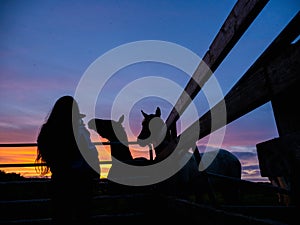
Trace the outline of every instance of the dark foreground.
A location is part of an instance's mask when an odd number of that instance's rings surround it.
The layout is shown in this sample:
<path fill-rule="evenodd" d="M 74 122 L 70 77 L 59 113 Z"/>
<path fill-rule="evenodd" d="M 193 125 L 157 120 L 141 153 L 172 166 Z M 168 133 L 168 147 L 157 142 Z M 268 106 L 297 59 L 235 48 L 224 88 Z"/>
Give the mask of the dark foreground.
<path fill-rule="evenodd" d="M 100 182 L 97 192 L 94 199 L 92 224 L 113 224 L 122 223 L 134 225 L 137 224 L 154 224 L 160 221 L 183 221 L 187 223 L 194 222 L 198 224 L 209 225 L 229 224 L 234 225 L 242 225 L 259 224 L 257 225 L 293 224 L 293 220 L 295 213 L 295 208 L 291 206 L 287 206 L 276 204 L 276 195 L 272 195 L 268 196 L 264 193 L 246 196 L 239 204 L 232 205 L 227 204 L 218 198 L 218 204 L 213 203 L 203 197 L 200 201 L 196 200 L 194 195 L 175 195 L 164 192 L 158 192 L 154 187 L 145 187 L 139 188 L 120 186 L 117 188 L 106 180 Z M 26 180 L 24 181 L 17 181 L 1 182 L 0 219 L 0 224 L 38 224 L 42 225 L 51 224 L 49 205 L 48 190 L 49 180 L 41 180 L 31 181 Z M 260 200 L 255 203 L 254 198 L 260 198 Z M 266 199 L 261 199 L 263 195 Z"/>

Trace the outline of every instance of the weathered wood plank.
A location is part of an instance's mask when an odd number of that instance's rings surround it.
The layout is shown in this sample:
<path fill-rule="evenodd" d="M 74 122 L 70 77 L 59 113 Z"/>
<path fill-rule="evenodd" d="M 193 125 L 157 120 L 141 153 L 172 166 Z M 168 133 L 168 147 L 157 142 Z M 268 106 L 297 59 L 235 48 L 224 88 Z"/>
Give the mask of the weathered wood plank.
<path fill-rule="evenodd" d="M 174 127 L 177 120 L 197 94 L 212 74 L 217 68 L 233 47 L 238 41 L 245 31 L 254 20 L 264 7 L 267 4 L 268 0 L 255 0 L 251 1 L 245 0 L 239 0 L 235 5 L 228 16 L 203 58 L 203 62 L 201 62 L 190 80 L 185 88 L 185 91 L 188 95 L 184 93 L 182 94 L 173 108 L 166 121 L 168 128 Z"/>
<path fill-rule="evenodd" d="M 246 114 L 269 101 L 275 96 L 293 84 L 300 81 L 299 72 L 300 57 L 299 50 L 300 40 L 295 44 L 290 44 L 300 35 L 300 13 L 297 13 L 295 16 L 283 30 L 234 86 L 225 97 L 224 99 L 217 104 L 209 111 L 204 114 L 200 119 L 196 121 L 180 135 L 170 143 L 168 147 L 163 151 L 159 158 L 163 159 L 168 156 L 177 144 L 180 138 L 185 140 L 182 147 L 187 149 L 193 146 L 196 141 L 204 137 L 218 129 Z M 218 121 L 214 121 L 214 128 L 211 127 L 211 114 L 216 114 L 224 112 L 224 103 L 226 104 L 227 116 L 227 120 L 225 124 L 223 120 Z M 200 134 L 196 136 L 198 128 L 200 125 Z"/>
<path fill-rule="evenodd" d="M 215 112 L 216 116 L 219 112 L 223 113 L 223 102 L 220 102 L 204 115 L 189 128 L 183 132 L 185 136 L 192 132 L 196 125 L 200 124 L 200 133 L 197 140 L 191 140 L 193 143 L 218 129 L 250 112 L 271 100 L 271 98 L 288 88 L 296 82 L 300 82 L 300 66 L 299 68 L 300 60 L 300 43 L 290 46 L 281 56 L 274 59 L 270 57 L 270 61 L 264 66 L 257 68 L 256 71 L 247 71 L 245 75 L 241 78 L 224 98 L 227 114 L 227 119 L 226 124 L 222 123 L 224 121 L 214 121 L 214 128 L 211 127 L 211 114 Z M 266 75 L 267 71 L 272 71 L 272 74 Z M 270 87 L 272 87 L 272 91 L 270 91 Z M 217 117 L 213 119 L 218 119 Z"/>

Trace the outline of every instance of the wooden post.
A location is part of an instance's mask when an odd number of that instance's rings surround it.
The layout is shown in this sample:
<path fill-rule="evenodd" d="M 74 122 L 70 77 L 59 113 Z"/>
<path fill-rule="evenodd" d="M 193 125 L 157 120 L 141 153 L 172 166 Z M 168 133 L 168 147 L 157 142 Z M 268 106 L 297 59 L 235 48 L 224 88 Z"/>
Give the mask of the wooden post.
<path fill-rule="evenodd" d="M 271 101 L 275 119 L 277 127 L 278 132 L 280 137 L 285 136 L 285 135 L 300 131 L 300 106 L 299 108 L 300 100 L 300 82 L 295 82 L 294 84 L 283 92 L 273 97 Z M 299 73 L 298 76 L 300 75 Z"/>
<path fill-rule="evenodd" d="M 153 161 L 153 151 L 152 144 L 150 144 L 148 145 L 149 149 L 149 155 L 150 161 Z"/>
<path fill-rule="evenodd" d="M 300 199 L 299 195 L 300 185 L 300 131 L 297 132 L 290 133 L 283 136 L 259 143 L 256 145 L 259 162 L 260 169 L 262 177 L 268 177 L 271 182 L 276 180 L 276 185 L 282 188 L 290 190 L 291 194 L 291 198 L 287 198 L 285 194 L 281 198 L 285 201 L 284 203 L 288 205 L 291 203 L 299 207 Z"/>
<path fill-rule="evenodd" d="M 300 109 L 298 105 L 300 94 L 300 79 L 290 79 L 292 83 L 279 92 L 278 91 L 285 83 L 281 78 L 272 79 L 272 75 L 280 70 L 281 70 L 282 76 L 290 76 L 293 71 L 289 70 L 290 65 L 288 60 L 287 63 L 280 68 L 271 68 L 266 70 L 268 77 L 268 84 L 271 98 L 271 102 L 276 123 L 279 136 L 278 138 L 257 144 L 257 150 L 261 174 L 263 176 L 269 177 L 270 180 L 277 180 L 277 185 L 283 188 L 291 189 L 292 197 L 292 203 L 297 205 L 299 207 L 300 171 L 299 164 L 300 166 Z M 299 36 L 300 17 L 299 12 L 285 29 L 285 35 L 282 35 L 274 41 L 274 45 L 281 42 L 279 51 L 284 51 L 284 47 L 296 37 Z M 300 74 L 299 69 L 299 62 L 295 62 L 295 75 Z M 290 58 L 292 61 L 292 57 L 300 57 L 291 53 Z M 284 198 L 287 204 L 291 203 L 289 199 Z M 299 40 L 297 43 L 291 46 L 299 46 Z M 286 39 L 285 42 L 281 40 Z M 293 33 L 293 35 L 288 34 Z"/>
<path fill-rule="evenodd" d="M 271 101 L 278 132 L 279 133 L 279 137 L 282 143 L 281 146 L 280 158 L 287 158 L 290 169 L 290 174 L 284 174 L 285 179 L 289 181 L 292 194 L 292 202 L 299 206 L 300 202 L 299 192 L 300 188 L 300 123 L 300 110 L 299 106 L 300 88 L 300 82 L 295 82 L 291 87 L 287 89 L 283 92 L 273 97 Z M 265 151 L 270 151 L 270 148 Z"/>

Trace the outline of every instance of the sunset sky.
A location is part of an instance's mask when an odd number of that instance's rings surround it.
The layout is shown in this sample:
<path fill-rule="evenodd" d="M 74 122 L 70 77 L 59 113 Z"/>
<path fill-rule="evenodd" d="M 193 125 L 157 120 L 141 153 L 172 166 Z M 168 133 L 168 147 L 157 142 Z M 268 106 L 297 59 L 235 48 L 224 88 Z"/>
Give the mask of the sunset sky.
<path fill-rule="evenodd" d="M 103 1 L 93 0 L 81 1 L 47 0 L 43 1 L 31 0 L 0 0 L 0 123 L 0 143 L 35 143 L 39 129 L 56 100 L 63 95 L 74 95 L 80 81 L 87 70 L 96 59 L 113 49 L 126 44 L 146 40 L 156 40 L 174 43 L 187 49 L 202 58 L 234 5 L 236 1 L 230 0 L 176 1 L 172 0 L 156 1 L 137 0 L 127 1 Z M 225 95 L 282 30 L 299 10 L 300 2 L 296 0 L 271 0 L 265 7 L 214 73 L 224 95 Z M 236 154 L 243 164 L 243 179 L 261 181 L 268 180 L 260 176 L 256 151 L 256 144 L 279 136 L 278 135 L 271 105 L 268 103 L 227 125 L 222 147 Z M 100 118 L 111 118 L 117 120 L 127 109 L 128 104 L 120 102 L 116 112 L 112 117 L 112 105 L 122 88 L 143 77 L 155 76 L 176 82 L 183 89 L 190 77 L 179 69 L 157 62 L 143 62 L 130 65 L 119 70 L 104 85 L 98 97 L 95 109 L 95 115 Z M 162 117 L 166 119 L 173 105 L 161 97 L 150 96 L 138 100 L 125 118 L 129 127 L 124 125 L 127 132 L 131 130 L 130 141 L 135 141 L 141 127 L 142 115 L 140 109 L 152 114 L 159 105 L 162 111 Z M 36 152 L 36 148 L 0 148 L 0 163 L 33 163 Z M 200 116 L 208 110 L 204 95 L 200 93 L 193 101 L 197 108 L 197 115 Z M 7 169 L 29 176 L 35 174 L 34 169 L 25 168 L 25 172 L 15 168 Z M 91 136 L 94 141 L 104 140 L 91 130 Z M 106 151 L 100 150 L 101 160 L 110 158 Z M 165 95 L 177 96 L 165 86 Z M 154 88 L 160 84 L 147 82 L 147 88 Z M 134 94 L 143 92 L 145 87 L 133 89 Z M 205 139 L 198 142 L 199 146 L 205 143 Z M 132 146 L 133 153 L 139 146 Z M 89 116 L 84 120 L 87 124 Z"/>

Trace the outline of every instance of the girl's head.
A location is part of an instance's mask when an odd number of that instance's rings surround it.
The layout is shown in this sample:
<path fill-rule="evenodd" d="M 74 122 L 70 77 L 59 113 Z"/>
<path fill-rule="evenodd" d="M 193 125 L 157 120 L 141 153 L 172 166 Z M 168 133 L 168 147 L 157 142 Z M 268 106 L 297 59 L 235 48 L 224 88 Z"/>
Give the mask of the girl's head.
<path fill-rule="evenodd" d="M 59 98 L 54 105 L 50 114 L 47 121 L 49 123 L 51 123 L 55 121 L 57 123 L 61 122 L 64 123 L 68 121 L 69 122 L 75 121 L 79 121 L 79 119 L 85 116 L 84 114 L 80 114 L 78 104 L 75 99 L 71 96 L 64 96 L 60 98 Z"/>

